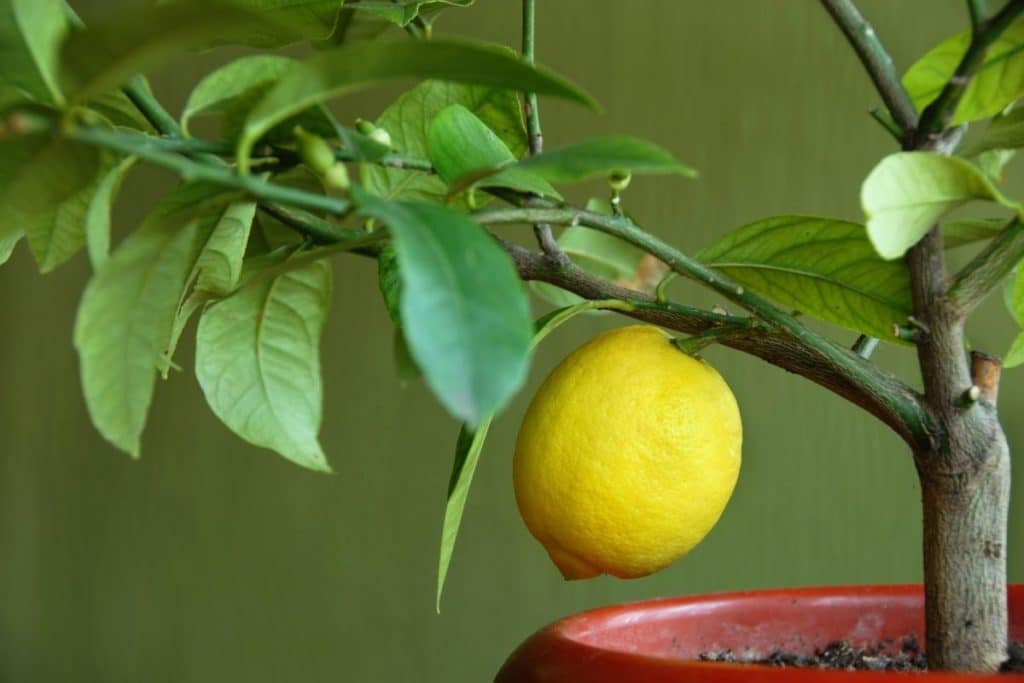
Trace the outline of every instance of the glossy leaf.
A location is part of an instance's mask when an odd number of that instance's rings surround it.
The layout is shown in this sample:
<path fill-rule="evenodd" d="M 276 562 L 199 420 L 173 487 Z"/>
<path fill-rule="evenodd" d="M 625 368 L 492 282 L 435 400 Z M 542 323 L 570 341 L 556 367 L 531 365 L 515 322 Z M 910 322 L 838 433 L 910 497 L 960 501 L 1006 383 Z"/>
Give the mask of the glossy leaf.
<path fill-rule="evenodd" d="M 207 308 L 201 316 L 197 334 L 196 374 L 211 410 L 236 434 L 252 444 L 271 449 L 300 466 L 319 471 L 331 471 L 317 438 L 321 420 L 322 400 L 319 353 L 320 337 L 328 311 L 331 288 L 331 272 L 328 262 L 316 261 L 301 268 L 268 278 L 258 278 L 228 298 Z"/>
<path fill-rule="evenodd" d="M 512 262 L 493 238 L 466 215 L 432 204 L 385 201 L 358 189 L 354 194 L 362 214 L 382 221 L 392 234 L 397 255 L 402 291 L 400 306 L 403 329 L 413 357 L 423 371 L 427 384 L 452 414 L 474 426 L 501 409 L 524 382 L 529 356 L 531 323 L 526 295 Z"/>
<path fill-rule="evenodd" d="M 589 140 L 579 143 L 549 150 L 519 162 L 519 168 L 541 176 L 553 182 L 580 182 L 591 178 L 606 176 L 619 171 L 627 171 L 636 174 L 680 174 L 691 178 L 697 175 L 695 171 L 677 161 L 672 155 L 650 142 L 626 136 L 608 136 Z"/>
<path fill-rule="evenodd" d="M 24 233 L 41 272 L 48 272 L 66 261 L 80 249 L 84 242 L 84 216 L 92 192 L 91 188 L 101 170 L 101 155 L 97 149 L 52 137 L 38 145 L 29 157 L 24 158 L 13 179 L 0 194 L 0 212 L 8 224 L 15 226 Z"/>
<path fill-rule="evenodd" d="M 909 270 L 902 261 L 885 261 L 876 254 L 862 225 L 837 220 L 794 216 L 783 216 L 764 220 L 739 228 L 697 255 L 702 261 L 749 289 L 803 313 L 876 337 L 892 339 L 892 324 L 902 322 L 912 313 Z"/>
<path fill-rule="evenodd" d="M 114 445 L 135 457 L 139 456 L 140 440 L 155 384 L 157 368 L 163 364 L 166 344 L 171 334 L 179 304 L 205 238 L 200 232 L 201 221 L 195 220 L 205 202 L 218 194 L 220 188 L 199 184 L 183 186 L 164 199 L 143 225 L 125 240 L 89 282 L 80 304 L 75 326 L 74 341 L 79 354 L 83 388 L 90 417 L 100 433 Z"/>
<path fill-rule="evenodd" d="M 359 89 L 398 79 L 429 78 L 517 90 L 524 90 L 561 97 L 592 106 L 597 106 L 589 95 L 560 77 L 540 67 L 535 67 L 499 48 L 490 45 L 446 40 L 416 41 L 405 40 L 400 42 L 371 42 L 346 45 L 322 52 L 294 68 L 276 84 L 250 114 L 238 144 L 238 159 L 241 170 L 247 169 L 249 154 L 254 143 L 277 123 L 310 106 Z"/>
<path fill-rule="evenodd" d="M 390 133 L 395 148 L 412 157 L 427 158 L 429 154 L 427 146 L 428 132 L 431 123 L 438 113 L 453 104 L 461 104 L 481 119 L 511 151 L 518 159 L 526 152 L 526 132 L 518 96 L 512 91 L 437 81 L 428 81 L 406 92 L 377 119 L 376 125 Z M 373 193 L 387 198 L 444 202 L 448 189 L 444 181 L 436 176 L 418 171 L 387 168 L 376 165 L 364 165 L 362 171 L 364 186 Z"/>
<path fill-rule="evenodd" d="M 218 219 L 208 240 L 198 259 L 196 289 L 219 296 L 224 296 L 233 291 L 238 284 L 241 276 L 243 262 L 256 210 L 256 203 L 251 201 L 239 201 L 229 205 Z"/>
<path fill-rule="evenodd" d="M 0 84 L 39 102 L 50 104 L 61 104 L 63 100 L 58 81 L 58 59 L 59 47 L 68 29 L 63 0 L 3 0 L 0 4 L 0 78 Z"/>
<path fill-rule="evenodd" d="M 247 30 L 274 31 L 276 26 L 270 19 L 219 0 L 189 0 L 152 6 L 136 4 L 123 8 L 102 21 L 93 23 L 85 30 L 74 32 L 65 43 L 61 54 L 66 90 L 80 100 L 87 99 L 121 85 L 138 73 L 144 73 L 187 50 L 212 46 L 225 37 Z"/>
<path fill-rule="evenodd" d="M 483 121 L 462 104 L 454 104 L 445 108 L 435 116 L 429 127 L 427 145 L 429 157 L 440 178 L 455 190 L 469 189 L 474 186 L 485 187 L 500 187 L 557 198 L 562 197 L 546 180 L 514 166 L 516 158 L 508 147 Z M 473 182 L 474 176 L 480 176 L 479 180 Z"/>
<path fill-rule="evenodd" d="M 987 177 L 977 168 L 962 160 L 927 152 L 904 152 L 887 156 L 873 169 L 863 184 L 861 192 L 861 203 L 867 218 L 868 236 L 882 258 L 891 259 L 900 257 L 923 237 L 939 218 L 951 210 L 969 201 L 977 199 L 996 201 L 1016 209 L 1016 204 L 1002 196 Z"/>
<path fill-rule="evenodd" d="M 981 65 L 976 71 L 956 110 L 952 121 L 953 125 L 993 116 L 1024 94 L 1024 21 L 1018 20 L 1010 25 L 988 49 Z M 963 32 L 939 44 L 911 66 L 903 77 L 902 82 L 917 109 L 922 110 L 937 97 L 956 69 L 967 49 L 971 37 L 969 32 Z"/>
<path fill-rule="evenodd" d="M 93 270 L 98 271 L 108 259 L 111 231 L 111 213 L 114 200 L 126 175 L 137 161 L 135 157 L 127 157 L 111 167 L 102 175 L 91 196 L 84 217 L 84 237 L 87 251 Z"/>

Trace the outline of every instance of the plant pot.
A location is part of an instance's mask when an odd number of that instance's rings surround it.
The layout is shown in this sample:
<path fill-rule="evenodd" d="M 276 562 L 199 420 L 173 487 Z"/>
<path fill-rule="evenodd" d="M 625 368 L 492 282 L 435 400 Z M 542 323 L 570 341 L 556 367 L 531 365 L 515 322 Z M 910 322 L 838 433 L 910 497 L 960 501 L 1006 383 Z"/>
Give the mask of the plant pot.
<path fill-rule="evenodd" d="M 738 683 L 742 682 L 849 683 L 888 680 L 914 680 L 907 673 L 784 668 L 761 665 L 697 661 L 700 653 L 730 650 L 739 657 L 763 658 L 780 649 L 805 656 L 840 639 L 862 647 L 889 641 L 900 643 L 911 634 L 924 642 L 923 594 L 921 586 L 865 586 L 761 591 L 656 600 L 599 609 L 566 618 L 535 633 L 512 654 L 498 674 L 495 683 Z M 1010 640 L 1024 640 L 1024 585 L 1012 585 L 1009 590 Z M 929 683 L 1024 680 L 1024 676 L 938 673 L 925 674 Z"/>

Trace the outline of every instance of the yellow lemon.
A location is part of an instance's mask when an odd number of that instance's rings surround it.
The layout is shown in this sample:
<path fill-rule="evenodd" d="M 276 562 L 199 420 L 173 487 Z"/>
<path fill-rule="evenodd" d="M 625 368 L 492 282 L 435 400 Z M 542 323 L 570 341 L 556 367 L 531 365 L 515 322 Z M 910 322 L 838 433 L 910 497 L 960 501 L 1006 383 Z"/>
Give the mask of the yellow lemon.
<path fill-rule="evenodd" d="M 662 569 L 692 549 L 717 522 L 735 486 L 740 467 L 742 430 L 738 406 L 727 384 L 711 366 L 678 350 L 659 328 L 643 325 L 621 328 L 600 335 L 573 352 L 552 371 L 534 397 L 521 426 L 514 459 L 514 485 L 518 506 L 529 531 L 541 542 L 566 579 L 584 579 L 607 573 L 622 578 L 638 578 Z"/>

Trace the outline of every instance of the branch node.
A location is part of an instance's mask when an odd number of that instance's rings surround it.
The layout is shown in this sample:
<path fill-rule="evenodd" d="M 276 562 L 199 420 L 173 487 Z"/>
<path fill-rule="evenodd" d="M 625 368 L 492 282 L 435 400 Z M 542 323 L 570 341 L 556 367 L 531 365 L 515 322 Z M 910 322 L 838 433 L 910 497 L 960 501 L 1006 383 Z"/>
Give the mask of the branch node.
<path fill-rule="evenodd" d="M 1002 362 L 999 357 L 978 351 L 971 351 L 971 377 L 979 392 L 979 396 L 994 406 L 997 402 L 1002 366 Z"/>

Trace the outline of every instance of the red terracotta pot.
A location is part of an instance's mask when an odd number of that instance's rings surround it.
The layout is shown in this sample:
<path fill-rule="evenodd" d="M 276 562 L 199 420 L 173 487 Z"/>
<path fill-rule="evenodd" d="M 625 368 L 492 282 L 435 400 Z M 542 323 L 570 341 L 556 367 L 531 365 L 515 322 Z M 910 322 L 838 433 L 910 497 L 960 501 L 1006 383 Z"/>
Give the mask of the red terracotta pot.
<path fill-rule="evenodd" d="M 761 658 L 781 649 L 805 655 L 840 639 L 859 647 L 890 639 L 898 643 L 911 633 L 923 640 L 923 598 L 921 586 L 869 586 L 763 591 L 656 600 L 594 610 L 564 619 L 536 632 L 509 657 L 496 678 L 496 683 L 763 683 L 847 683 L 907 680 L 922 674 L 782 668 L 753 665 L 694 661 L 699 653 L 728 650 Z M 1024 585 L 1012 585 L 1009 590 L 1011 640 L 1024 641 Z M 929 683 L 1023 680 L 1024 676 L 933 673 L 926 676 Z"/>

